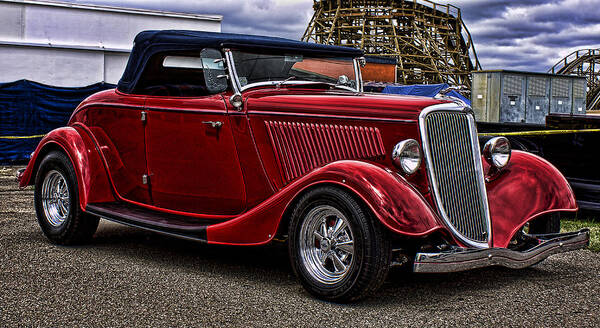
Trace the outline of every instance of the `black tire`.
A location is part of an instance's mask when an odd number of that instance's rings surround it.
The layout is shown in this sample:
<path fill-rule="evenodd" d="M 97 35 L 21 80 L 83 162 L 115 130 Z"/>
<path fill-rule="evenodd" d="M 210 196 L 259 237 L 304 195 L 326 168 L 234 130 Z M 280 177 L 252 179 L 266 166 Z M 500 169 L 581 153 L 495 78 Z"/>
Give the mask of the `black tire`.
<path fill-rule="evenodd" d="M 560 233 L 560 222 L 561 216 L 559 212 L 555 212 L 530 221 L 529 226 L 529 234 L 543 234 Z"/>
<path fill-rule="evenodd" d="M 352 195 L 338 188 L 326 186 L 317 188 L 303 195 L 291 213 L 289 228 L 289 252 L 292 268 L 306 290 L 320 299 L 337 302 L 348 302 L 357 300 L 366 296 L 378 289 L 384 281 L 388 273 L 391 260 L 391 243 L 386 233 L 367 208 L 363 207 Z M 323 222 L 319 227 L 324 228 L 328 238 L 310 240 L 310 231 L 318 231 L 307 228 L 312 222 Z M 349 229 L 342 231 L 342 236 L 335 236 L 335 229 L 340 219 L 346 222 Z M 353 249 L 351 254 L 341 249 L 341 245 L 348 242 L 352 240 Z M 312 263 L 310 254 L 331 254 L 325 261 L 313 257 Z M 322 272 L 338 275 L 325 283 Z M 338 265 L 344 257 L 347 265 L 345 270 L 338 271 Z M 329 217 L 324 210 L 334 213 L 341 213 L 342 217 L 334 215 Z M 321 219 L 315 219 L 311 213 L 320 213 Z M 335 225 L 330 225 L 329 220 L 333 220 Z"/>
<path fill-rule="evenodd" d="M 82 211 L 79 205 L 78 184 L 75 172 L 72 164 L 69 158 L 62 152 L 54 151 L 45 156 L 41 162 L 35 180 L 34 201 L 38 222 L 45 236 L 53 243 L 61 245 L 71 245 L 85 243 L 92 237 L 98 226 L 99 218 Z M 59 205 L 54 205 L 43 202 L 44 184 L 45 180 L 48 186 L 52 186 L 50 179 L 57 181 L 68 191 L 68 195 L 64 196 L 61 209 L 67 209 L 67 213 L 58 209 L 54 215 L 52 209 L 59 208 Z M 60 218 L 61 214 L 65 218 Z"/>

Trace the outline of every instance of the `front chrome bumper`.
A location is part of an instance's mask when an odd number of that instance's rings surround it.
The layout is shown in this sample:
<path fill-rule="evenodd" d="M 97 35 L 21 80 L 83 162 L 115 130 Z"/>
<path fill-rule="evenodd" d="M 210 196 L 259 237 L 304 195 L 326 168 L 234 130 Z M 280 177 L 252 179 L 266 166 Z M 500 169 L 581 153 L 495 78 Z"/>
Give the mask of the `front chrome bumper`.
<path fill-rule="evenodd" d="M 560 234 L 529 235 L 538 240 L 539 244 L 525 251 L 517 251 L 504 248 L 470 249 L 462 249 L 436 253 L 416 253 L 415 260 L 413 266 L 413 272 L 428 273 L 455 272 L 491 266 L 503 266 L 516 269 L 523 268 L 533 265 L 545 259 L 551 255 L 583 248 L 588 247 L 590 234 L 588 229 L 583 229 L 579 231 Z"/>

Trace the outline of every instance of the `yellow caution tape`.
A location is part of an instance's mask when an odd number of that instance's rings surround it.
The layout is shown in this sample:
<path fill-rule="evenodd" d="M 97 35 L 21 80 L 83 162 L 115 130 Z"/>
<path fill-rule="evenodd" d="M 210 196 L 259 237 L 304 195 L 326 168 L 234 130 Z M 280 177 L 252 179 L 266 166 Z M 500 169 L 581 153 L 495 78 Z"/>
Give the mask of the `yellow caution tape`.
<path fill-rule="evenodd" d="M 478 133 L 478 136 L 516 136 L 539 135 L 549 135 L 560 134 L 579 133 L 600 132 L 600 129 L 581 129 L 577 130 L 547 130 L 531 131 L 509 132 L 480 133 Z M 38 134 L 40 135 L 24 136 L 0 136 L 0 139 L 27 139 L 44 137 L 46 134 Z"/>
<path fill-rule="evenodd" d="M 24 139 L 39 138 L 45 136 L 45 134 L 39 134 L 41 135 L 23 136 L 0 136 L 0 139 Z"/>
<path fill-rule="evenodd" d="M 478 133 L 479 136 L 524 136 L 545 135 L 564 134 L 579 133 L 600 132 L 600 129 L 580 129 L 578 130 L 547 130 L 531 131 L 509 132 L 482 133 Z"/>

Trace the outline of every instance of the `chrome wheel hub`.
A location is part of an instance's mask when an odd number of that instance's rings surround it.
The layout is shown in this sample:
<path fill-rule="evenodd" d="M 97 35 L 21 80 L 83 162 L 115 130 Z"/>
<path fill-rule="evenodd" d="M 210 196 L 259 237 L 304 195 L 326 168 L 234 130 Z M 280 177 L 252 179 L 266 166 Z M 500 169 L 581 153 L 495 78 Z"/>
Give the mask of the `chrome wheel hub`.
<path fill-rule="evenodd" d="M 326 240 L 325 238 L 321 240 L 320 245 L 321 251 L 325 253 L 329 252 L 331 249 L 331 243 L 327 238 Z"/>
<path fill-rule="evenodd" d="M 42 205 L 46 219 L 51 225 L 57 227 L 63 224 L 67 218 L 70 212 L 70 195 L 68 186 L 65 177 L 59 172 L 55 170 L 51 170 L 46 175 L 42 184 L 41 196 L 42 198 Z"/>
<path fill-rule="evenodd" d="M 319 205 L 313 209 L 308 213 L 303 221 L 299 237 L 300 255 L 304 266 L 312 277 L 318 281 L 325 284 L 335 284 L 342 280 L 347 274 L 354 263 L 354 241 L 352 231 L 350 227 L 348 219 L 337 209 L 328 205 Z"/>

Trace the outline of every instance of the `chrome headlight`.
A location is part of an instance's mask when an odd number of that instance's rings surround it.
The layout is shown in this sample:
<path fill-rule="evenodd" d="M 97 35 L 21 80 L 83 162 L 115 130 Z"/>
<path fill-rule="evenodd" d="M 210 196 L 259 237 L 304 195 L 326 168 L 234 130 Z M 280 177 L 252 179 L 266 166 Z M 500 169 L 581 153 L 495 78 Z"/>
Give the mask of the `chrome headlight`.
<path fill-rule="evenodd" d="M 483 149 L 483 155 L 487 162 L 491 165 L 499 169 L 500 169 L 507 165 L 510 159 L 511 155 L 511 147 L 509 142 L 506 137 L 495 137 L 486 142 Z"/>
<path fill-rule="evenodd" d="M 420 165 L 422 157 L 420 147 L 417 141 L 413 139 L 407 139 L 396 144 L 392 152 L 392 161 L 395 167 L 402 170 L 406 174 L 412 174 L 416 172 Z"/>

